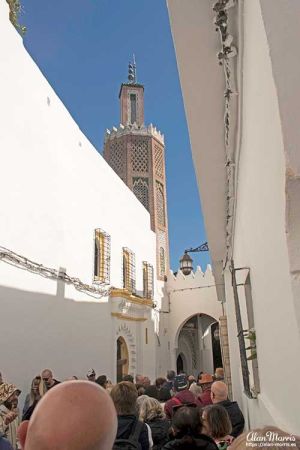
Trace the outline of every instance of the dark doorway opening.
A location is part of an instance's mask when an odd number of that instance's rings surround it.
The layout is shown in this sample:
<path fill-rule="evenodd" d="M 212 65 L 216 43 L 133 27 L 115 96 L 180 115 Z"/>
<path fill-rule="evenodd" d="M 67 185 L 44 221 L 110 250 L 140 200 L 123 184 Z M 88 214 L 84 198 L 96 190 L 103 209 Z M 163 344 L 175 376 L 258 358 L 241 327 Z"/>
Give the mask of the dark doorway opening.
<path fill-rule="evenodd" d="M 220 344 L 219 323 L 217 322 L 212 324 L 211 329 L 212 344 L 213 354 L 213 358 L 214 370 L 218 367 L 223 367 L 221 349 Z"/>
<path fill-rule="evenodd" d="M 184 366 L 183 359 L 181 355 L 179 355 L 177 359 L 177 374 L 183 373 L 184 371 Z"/>
<path fill-rule="evenodd" d="M 122 381 L 123 377 L 123 376 L 128 374 L 129 361 L 128 350 L 127 345 L 123 337 L 119 337 L 117 341 L 117 382 L 118 382 Z"/>

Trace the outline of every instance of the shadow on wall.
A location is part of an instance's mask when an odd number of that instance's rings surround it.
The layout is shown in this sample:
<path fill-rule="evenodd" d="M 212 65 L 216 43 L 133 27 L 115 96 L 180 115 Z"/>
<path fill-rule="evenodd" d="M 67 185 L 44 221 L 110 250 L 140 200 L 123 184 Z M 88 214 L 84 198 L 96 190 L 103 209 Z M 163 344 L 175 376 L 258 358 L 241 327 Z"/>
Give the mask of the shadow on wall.
<path fill-rule="evenodd" d="M 95 368 L 96 372 L 106 373 L 110 378 L 112 375 L 114 354 L 110 343 L 113 338 L 109 303 L 82 301 L 75 301 L 64 296 L 64 286 L 59 281 L 56 295 L 51 295 L 21 290 L 0 286 L 1 323 L 0 328 L 1 356 L 1 371 L 6 381 L 17 384 L 23 391 L 22 396 L 29 392 L 29 388 L 32 378 L 41 372 L 43 368 L 51 368 L 54 372 L 54 377 L 64 379 L 73 375 L 84 378 L 89 368 Z"/>

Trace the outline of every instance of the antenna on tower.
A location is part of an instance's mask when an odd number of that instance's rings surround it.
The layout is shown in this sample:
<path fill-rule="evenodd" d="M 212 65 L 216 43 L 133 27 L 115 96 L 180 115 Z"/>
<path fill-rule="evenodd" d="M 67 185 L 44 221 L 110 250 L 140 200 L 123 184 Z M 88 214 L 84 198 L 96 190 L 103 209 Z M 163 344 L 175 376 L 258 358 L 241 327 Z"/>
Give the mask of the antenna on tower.
<path fill-rule="evenodd" d="M 133 53 L 133 61 L 134 75 L 135 83 L 137 83 L 137 74 L 136 65 L 135 56 Z"/>
<path fill-rule="evenodd" d="M 128 79 L 130 83 L 135 84 L 136 84 L 137 80 L 136 72 L 136 68 L 135 55 L 133 55 L 133 63 L 129 62 L 128 69 Z"/>

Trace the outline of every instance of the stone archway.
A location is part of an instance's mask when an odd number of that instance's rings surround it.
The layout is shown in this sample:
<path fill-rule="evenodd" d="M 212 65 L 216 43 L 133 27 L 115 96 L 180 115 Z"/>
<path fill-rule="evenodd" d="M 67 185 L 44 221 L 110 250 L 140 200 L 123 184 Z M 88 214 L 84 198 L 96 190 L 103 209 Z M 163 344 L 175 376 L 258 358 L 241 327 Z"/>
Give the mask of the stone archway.
<path fill-rule="evenodd" d="M 129 354 L 127 345 L 124 338 L 120 336 L 117 340 L 117 382 L 118 382 L 122 381 L 123 376 L 128 374 L 129 362 Z"/>
<path fill-rule="evenodd" d="M 183 369 L 188 375 L 192 374 L 196 376 L 200 371 L 207 372 L 212 374 L 217 366 L 221 366 L 220 361 L 221 356 L 220 344 L 217 331 L 218 327 L 218 323 L 216 319 L 206 314 L 195 314 L 184 322 L 179 329 L 176 337 L 177 339 L 176 346 L 177 350 L 176 355 L 176 363 L 178 368 L 178 362 L 183 365 Z M 184 355 L 185 360 L 181 357 Z M 178 359 L 180 355 L 181 359 Z"/>
<path fill-rule="evenodd" d="M 118 328 L 116 332 L 116 345 L 115 349 L 116 353 L 115 352 L 116 363 L 120 359 L 127 359 L 127 364 L 123 365 L 124 361 L 121 361 L 123 368 L 123 372 L 127 371 L 128 374 L 135 376 L 136 372 L 137 355 L 136 342 L 135 336 L 128 325 L 124 323 L 121 323 Z M 121 350 L 121 345 L 122 341 L 125 345 L 123 345 L 123 349 L 127 349 L 127 353 L 123 353 L 124 358 L 121 358 L 121 353 L 118 359 L 118 345 L 119 347 L 119 353 Z M 116 373 L 115 378 L 117 381 L 120 370 L 120 368 L 118 372 L 118 365 L 116 365 Z"/>

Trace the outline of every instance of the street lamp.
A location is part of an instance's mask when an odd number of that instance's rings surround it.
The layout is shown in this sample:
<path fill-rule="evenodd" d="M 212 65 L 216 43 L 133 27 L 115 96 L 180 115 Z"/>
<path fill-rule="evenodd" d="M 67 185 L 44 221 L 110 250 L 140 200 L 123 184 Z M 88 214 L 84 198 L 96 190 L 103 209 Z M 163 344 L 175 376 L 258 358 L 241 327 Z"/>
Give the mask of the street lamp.
<path fill-rule="evenodd" d="M 185 250 L 184 254 L 180 260 L 180 269 L 184 275 L 188 275 L 192 272 L 193 268 L 193 261 L 189 254 L 187 253 L 196 252 L 204 252 L 209 251 L 208 244 L 207 242 L 206 242 L 195 248 L 190 248 Z"/>
<path fill-rule="evenodd" d="M 193 269 L 193 264 L 192 266 L 193 261 L 192 259 L 187 252 L 186 250 L 185 252 L 181 259 L 180 260 L 180 269 L 184 275 L 189 275 Z"/>

